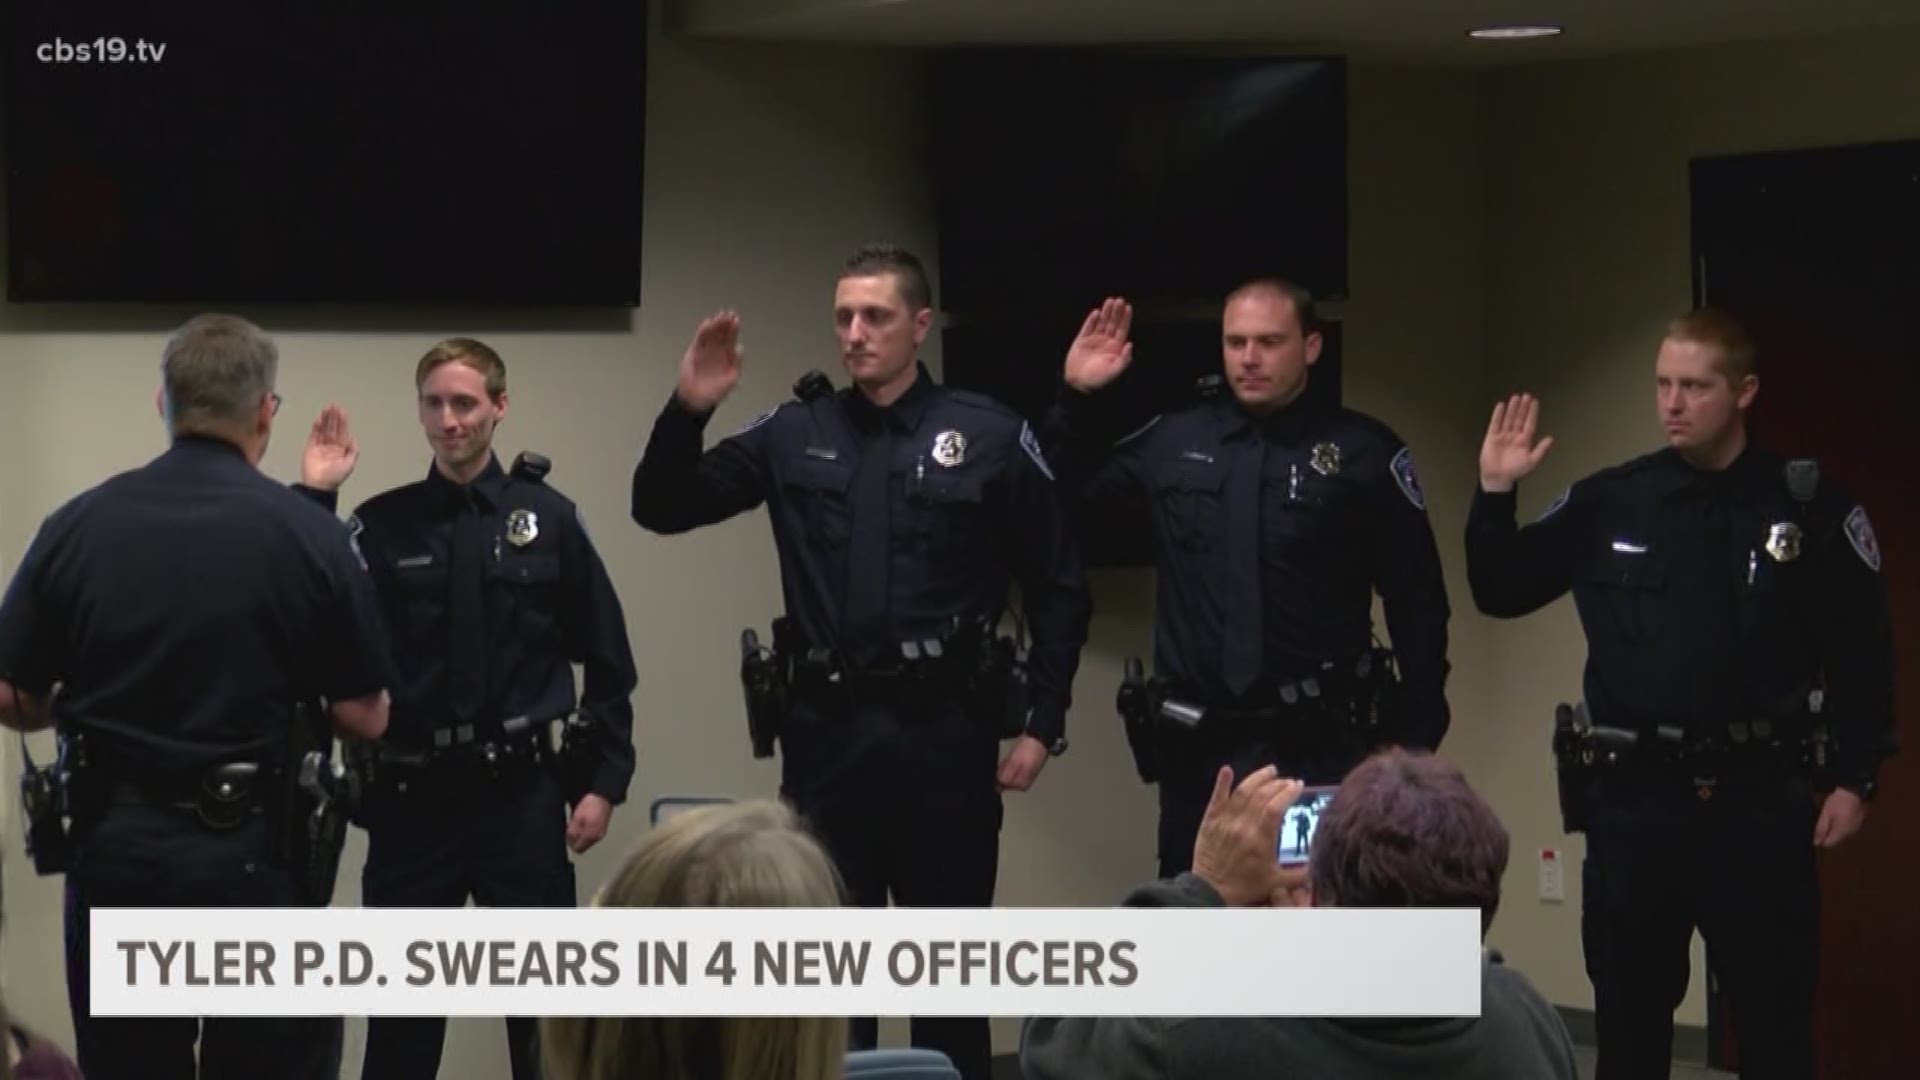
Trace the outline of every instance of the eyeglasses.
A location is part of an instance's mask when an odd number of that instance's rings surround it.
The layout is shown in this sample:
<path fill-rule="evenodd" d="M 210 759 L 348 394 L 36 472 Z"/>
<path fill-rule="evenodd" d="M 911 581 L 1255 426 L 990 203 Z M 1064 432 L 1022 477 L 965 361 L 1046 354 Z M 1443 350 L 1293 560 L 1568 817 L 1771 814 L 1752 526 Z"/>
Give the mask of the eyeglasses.
<path fill-rule="evenodd" d="M 278 393 L 270 392 L 268 396 L 271 402 L 272 410 L 272 414 L 277 416 L 279 410 L 283 399 Z"/>

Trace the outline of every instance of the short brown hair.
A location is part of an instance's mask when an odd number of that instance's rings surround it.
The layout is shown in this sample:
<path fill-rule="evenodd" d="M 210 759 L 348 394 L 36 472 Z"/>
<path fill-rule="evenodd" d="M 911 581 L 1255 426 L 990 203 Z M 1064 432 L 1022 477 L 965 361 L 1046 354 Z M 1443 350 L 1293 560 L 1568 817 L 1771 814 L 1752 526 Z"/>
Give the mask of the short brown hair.
<path fill-rule="evenodd" d="M 452 337 L 439 342 L 422 357 L 416 368 L 416 389 L 422 386 L 432 372 L 446 363 L 459 362 L 484 375 L 487 394 L 497 400 L 506 390 L 506 366 L 497 352 L 483 342 L 468 337 Z"/>
<path fill-rule="evenodd" d="M 1742 323 L 1730 312 L 1722 308 L 1704 307 L 1678 316 L 1670 321 L 1665 337 L 1670 340 L 1712 347 L 1719 357 L 1718 366 L 1731 382 L 1736 384 L 1757 373 L 1757 349 Z"/>
<path fill-rule="evenodd" d="M 1314 298 L 1309 290 L 1287 279 L 1271 276 L 1254 278 L 1243 282 L 1227 294 L 1225 302 L 1229 303 L 1245 295 L 1262 292 L 1275 294 L 1291 302 L 1295 310 L 1300 331 L 1303 336 L 1317 332 L 1320 327 Z"/>
<path fill-rule="evenodd" d="M 167 341 L 161 366 L 167 418 L 174 433 L 197 432 L 249 422 L 262 401 L 272 394 L 277 376 L 277 346 L 258 326 L 243 318 L 228 314 L 210 313 L 199 315 L 182 325 Z"/>
<path fill-rule="evenodd" d="M 1509 857 L 1509 835 L 1489 804 L 1472 788 L 1458 768 L 1431 753 L 1390 750 L 1367 759 L 1344 778 L 1317 828 L 1310 858 L 1310 878 L 1316 905 L 1353 908 L 1480 908 L 1483 933 L 1490 927 L 1500 902 L 1501 882 Z"/>
<path fill-rule="evenodd" d="M 855 277 L 869 277 L 892 273 L 899 293 L 911 313 L 933 306 L 932 290 L 923 263 L 911 252 L 897 245 L 877 243 L 864 246 L 847 259 L 842 268 L 839 280 Z"/>

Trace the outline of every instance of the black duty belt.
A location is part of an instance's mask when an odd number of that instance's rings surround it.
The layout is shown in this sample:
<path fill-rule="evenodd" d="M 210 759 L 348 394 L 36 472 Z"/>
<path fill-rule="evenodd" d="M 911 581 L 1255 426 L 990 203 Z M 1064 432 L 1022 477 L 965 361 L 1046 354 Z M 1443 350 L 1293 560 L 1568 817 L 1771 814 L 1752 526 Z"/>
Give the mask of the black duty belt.
<path fill-rule="evenodd" d="M 279 790 L 280 769 L 251 762 L 232 762 L 213 766 L 196 775 L 121 775 L 108 782 L 108 802 L 119 805 L 142 805 L 191 812 L 208 828 L 225 832 L 267 812 L 269 804 Z"/>

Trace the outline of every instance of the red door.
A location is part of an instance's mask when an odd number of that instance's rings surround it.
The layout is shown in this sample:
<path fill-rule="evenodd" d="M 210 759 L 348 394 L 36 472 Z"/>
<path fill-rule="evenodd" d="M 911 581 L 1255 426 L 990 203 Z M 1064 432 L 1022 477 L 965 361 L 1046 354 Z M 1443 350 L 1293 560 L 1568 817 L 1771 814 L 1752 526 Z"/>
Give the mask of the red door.
<path fill-rule="evenodd" d="M 1920 440 L 1912 414 L 1920 398 L 1920 272 L 1873 261 L 1837 273 L 1833 262 L 1755 257 L 1707 260 L 1704 295 L 1707 302 L 1732 309 L 1747 324 L 1760 349 L 1761 386 L 1754 412 L 1755 437 L 1781 454 L 1818 458 L 1824 476 L 1844 486 L 1867 509 L 1879 542 L 1892 607 L 1897 668 L 1895 704 L 1902 754 L 1889 761 L 1864 831 L 1845 846 L 1821 855 L 1822 923 L 1821 985 L 1815 1016 L 1821 1080 L 1920 1077 L 1920 930 L 1920 840 L 1920 499 L 1915 496 Z"/>

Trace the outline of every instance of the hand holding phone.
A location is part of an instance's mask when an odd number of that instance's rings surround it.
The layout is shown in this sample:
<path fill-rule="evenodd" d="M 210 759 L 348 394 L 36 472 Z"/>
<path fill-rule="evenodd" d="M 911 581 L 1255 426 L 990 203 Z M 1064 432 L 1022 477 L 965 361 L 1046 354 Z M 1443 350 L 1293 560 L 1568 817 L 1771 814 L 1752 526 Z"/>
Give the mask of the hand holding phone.
<path fill-rule="evenodd" d="M 1283 818 L 1277 848 L 1277 860 L 1282 867 L 1296 867 L 1304 865 L 1309 861 L 1312 845 L 1322 814 L 1337 790 L 1337 785 L 1303 787 L 1300 797 L 1286 812 Z"/>

